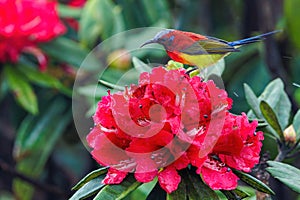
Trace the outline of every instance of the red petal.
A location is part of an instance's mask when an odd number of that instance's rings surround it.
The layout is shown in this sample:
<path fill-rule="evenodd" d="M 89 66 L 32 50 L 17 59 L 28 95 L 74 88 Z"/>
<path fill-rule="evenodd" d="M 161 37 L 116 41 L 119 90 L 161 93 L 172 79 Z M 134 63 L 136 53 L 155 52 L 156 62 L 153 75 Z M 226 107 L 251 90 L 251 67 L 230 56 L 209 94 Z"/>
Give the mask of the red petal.
<path fill-rule="evenodd" d="M 224 129 L 224 136 L 223 134 L 214 149 L 214 153 L 217 153 L 220 159 L 229 166 L 239 170 L 242 170 L 248 172 L 259 162 L 260 152 L 262 144 L 260 140 L 263 140 L 263 132 L 255 132 L 257 125 L 256 121 L 249 123 L 246 115 L 243 112 L 242 116 L 235 116 L 231 114 L 228 114 L 226 119 L 227 123 Z"/>
<path fill-rule="evenodd" d="M 168 167 L 166 168 L 158 174 L 158 180 L 161 187 L 168 193 L 170 193 L 174 191 L 178 188 L 179 182 L 180 184 L 181 179 L 180 175 L 179 175 L 174 167 Z"/>
<path fill-rule="evenodd" d="M 125 150 L 135 153 L 150 153 L 154 151 L 162 148 L 166 146 L 171 142 L 173 138 L 173 134 L 169 132 L 162 130 L 153 136 L 148 138 L 133 138 L 131 142 L 129 147 Z"/>
<path fill-rule="evenodd" d="M 216 161 L 211 160 L 207 160 L 203 166 L 202 168 L 197 170 L 198 174 L 201 171 L 204 182 L 211 188 L 214 190 L 221 190 L 219 189 L 230 190 L 235 189 L 237 186 L 238 177 L 227 167 L 221 165 Z"/>
<path fill-rule="evenodd" d="M 241 137 L 238 130 L 234 130 L 230 132 L 231 133 L 221 135 L 213 150 L 213 152 L 227 155 L 240 155 L 240 153 L 244 145 Z"/>
<path fill-rule="evenodd" d="M 150 75 L 150 83 L 155 83 L 159 82 L 157 83 L 164 81 L 164 78 L 165 74 L 166 74 L 170 71 L 168 71 L 163 67 L 155 67 L 157 68 L 153 68 Z"/>
<path fill-rule="evenodd" d="M 154 172 L 141 173 L 137 173 L 137 171 L 134 175 L 137 181 L 144 183 L 152 181 L 157 175 L 157 171 L 152 171 Z"/>
<path fill-rule="evenodd" d="M 118 184 L 122 182 L 127 175 L 127 172 L 119 171 L 115 169 L 111 168 L 109 168 L 105 178 L 103 179 L 102 183 L 107 184 Z"/>
<path fill-rule="evenodd" d="M 137 181 L 142 182 L 149 182 L 153 180 L 157 175 L 158 170 L 157 169 L 156 165 L 153 161 L 153 160 L 145 158 L 143 158 L 141 159 L 137 161 L 136 160 L 137 164 L 136 170 L 134 175 Z"/>
<path fill-rule="evenodd" d="M 94 148 L 94 149 L 91 153 L 95 160 L 100 164 L 106 166 L 110 166 L 116 169 L 128 172 L 133 170 L 132 169 L 136 166 L 135 165 L 134 161 L 129 157 L 124 149 L 123 150 L 122 146 L 115 145 L 121 142 L 122 145 L 122 140 L 114 136 L 115 140 L 115 141 L 111 140 L 111 138 L 109 138 L 96 127 L 95 127 L 87 137 L 87 140 L 90 146 Z"/>
<path fill-rule="evenodd" d="M 141 173 L 157 171 L 157 167 L 155 162 L 149 157 L 145 157 L 142 155 L 140 156 L 136 156 L 135 159 L 137 164 L 136 171 L 134 172 Z"/>
<path fill-rule="evenodd" d="M 259 163 L 260 155 L 260 153 L 262 145 L 261 141 L 263 138 L 263 133 L 261 132 L 257 132 L 255 136 L 254 134 L 250 140 L 254 140 L 249 144 L 244 145 L 239 155 L 232 156 L 224 155 L 220 155 L 219 158 L 229 166 L 239 170 L 242 170 L 246 172 L 250 172 L 253 167 L 257 164 Z"/>
<path fill-rule="evenodd" d="M 170 165 L 174 167 L 178 170 L 180 170 L 186 168 L 190 162 L 190 161 L 187 156 L 187 153 L 185 153 L 182 155 Z"/>
<path fill-rule="evenodd" d="M 208 156 L 206 156 L 202 158 L 201 159 L 199 155 L 200 149 L 198 146 L 192 145 L 191 145 L 188 150 L 187 153 L 189 160 L 190 158 L 190 163 L 194 166 L 198 167 L 198 168 L 202 167 L 203 164 L 207 157 Z"/>
<path fill-rule="evenodd" d="M 112 100 L 110 95 L 106 96 L 104 96 L 98 104 L 96 111 L 93 117 L 95 124 L 102 124 L 100 125 L 106 128 L 114 128 L 116 127 L 116 123 L 115 122 L 114 117 L 112 114 L 111 108 Z"/>

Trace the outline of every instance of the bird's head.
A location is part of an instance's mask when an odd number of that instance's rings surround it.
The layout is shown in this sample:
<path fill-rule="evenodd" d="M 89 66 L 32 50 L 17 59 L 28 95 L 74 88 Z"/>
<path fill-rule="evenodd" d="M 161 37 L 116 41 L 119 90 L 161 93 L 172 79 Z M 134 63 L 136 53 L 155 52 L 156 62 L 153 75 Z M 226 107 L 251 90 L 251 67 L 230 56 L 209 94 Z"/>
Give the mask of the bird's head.
<path fill-rule="evenodd" d="M 153 43 L 157 43 L 163 45 L 165 48 L 171 46 L 174 41 L 175 37 L 175 31 L 171 29 L 166 29 L 159 32 L 151 39 L 142 44 L 140 47 L 142 47 L 149 44 Z"/>

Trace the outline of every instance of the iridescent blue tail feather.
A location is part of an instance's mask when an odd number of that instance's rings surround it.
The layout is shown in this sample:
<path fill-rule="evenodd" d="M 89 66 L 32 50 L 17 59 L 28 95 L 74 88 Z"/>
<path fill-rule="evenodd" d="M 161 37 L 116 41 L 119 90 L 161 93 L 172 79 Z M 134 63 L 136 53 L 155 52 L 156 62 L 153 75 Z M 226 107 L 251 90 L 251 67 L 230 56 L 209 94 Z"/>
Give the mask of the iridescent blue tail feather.
<path fill-rule="evenodd" d="M 252 37 L 248 38 L 235 41 L 231 42 L 228 42 L 228 45 L 233 46 L 240 46 L 246 44 L 252 43 L 260 41 L 264 39 L 268 36 L 272 35 L 276 33 L 281 32 L 281 30 L 277 30 L 270 32 L 259 35 Z"/>

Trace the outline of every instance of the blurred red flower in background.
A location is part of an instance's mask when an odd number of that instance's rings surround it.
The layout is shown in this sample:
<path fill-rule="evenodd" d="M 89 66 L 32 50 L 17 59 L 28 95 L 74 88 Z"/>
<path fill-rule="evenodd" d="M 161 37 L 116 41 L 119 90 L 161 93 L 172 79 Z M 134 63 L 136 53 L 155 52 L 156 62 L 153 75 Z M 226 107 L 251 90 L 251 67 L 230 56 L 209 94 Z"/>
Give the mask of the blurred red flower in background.
<path fill-rule="evenodd" d="M 57 5 L 56 1 L 40 0 L 2 0 L 0 3 L 0 11 L 1 15 L 0 22 L 0 62 L 17 62 L 19 57 L 22 52 L 27 52 L 33 54 L 38 60 L 41 70 L 45 69 L 47 65 L 46 56 L 35 46 L 41 42 L 47 42 L 61 34 L 65 33 L 66 29 L 64 25 L 60 21 L 56 9 Z"/>
<path fill-rule="evenodd" d="M 74 8 L 80 8 L 84 7 L 84 6 L 86 2 L 86 0 L 71 0 L 67 2 L 67 5 Z M 79 28 L 79 24 L 78 19 L 70 18 L 66 18 L 66 21 L 70 27 L 71 27 L 77 31 Z"/>
<path fill-rule="evenodd" d="M 151 73 L 144 73 L 140 75 L 139 85 L 133 85 L 124 91 L 103 97 L 98 106 L 94 116 L 95 126 L 87 137 L 88 145 L 93 148 L 91 154 L 99 164 L 111 167 L 102 183 L 109 184 L 119 184 L 129 172 L 133 172 L 137 182 L 149 182 L 157 176 L 160 186 L 168 193 L 176 190 L 181 180 L 178 170 L 184 169 L 190 164 L 197 167 L 197 173 L 202 173 L 204 181 L 213 189 L 231 189 L 236 187 L 237 178 L 231 171 L 229 167 L 248 172 L 258 162 L 261 143 L 263 137 L 261 132 L 255 133 L 257 122 L 248 123 L 246 115 L 234 116 L 227 111 L 231 108 L 232 100 L 227 95 L 226 91 L 218 88 L 212 81 L 203 82 L 199 76 L 189 77 L 184 69 L 174 70 L 169 71 L 161 67 L 153 69 Z M 222 181 L 218 178 L 229 179 Z"/>
<path fill-rule="evenodd" d="M 81 7 L 85 4 L 87 0 L 70 0 L 69 2 L 68 0 L 68 5 L 72 7 Z"/>

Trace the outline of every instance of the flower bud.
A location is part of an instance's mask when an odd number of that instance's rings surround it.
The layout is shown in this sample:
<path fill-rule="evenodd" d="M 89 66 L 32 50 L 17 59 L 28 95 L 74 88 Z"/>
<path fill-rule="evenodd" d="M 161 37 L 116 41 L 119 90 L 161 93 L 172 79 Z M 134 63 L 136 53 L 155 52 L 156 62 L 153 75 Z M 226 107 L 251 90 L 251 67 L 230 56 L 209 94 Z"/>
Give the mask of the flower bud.
<path fill-rule="evenodd" d="M 181 63 L 177 62 L 173 60 L 169 60 L 166 66 L 168 70 L 177 69 L 183 68 L 185 66 Z"/>
<path fill-rule="evenodd" d="M 120 49 L 120 50 L 113 51 L 112 53 L 108 55 L 107 59 L 107 63 L 112 67 L 118 69 L 125 70 L 129 68 L 131 63 L 131 56 L 128 51 L 124 49 Z"/>
<path fill-rule="evenodd" d="M 285 129 L 283 133 L 284 135 L 285 141 L 290 143 L 293 144 L 296 142 L 296 133 L 294 128 L 293 125 L 290 125 L 289 127 Z"/>

